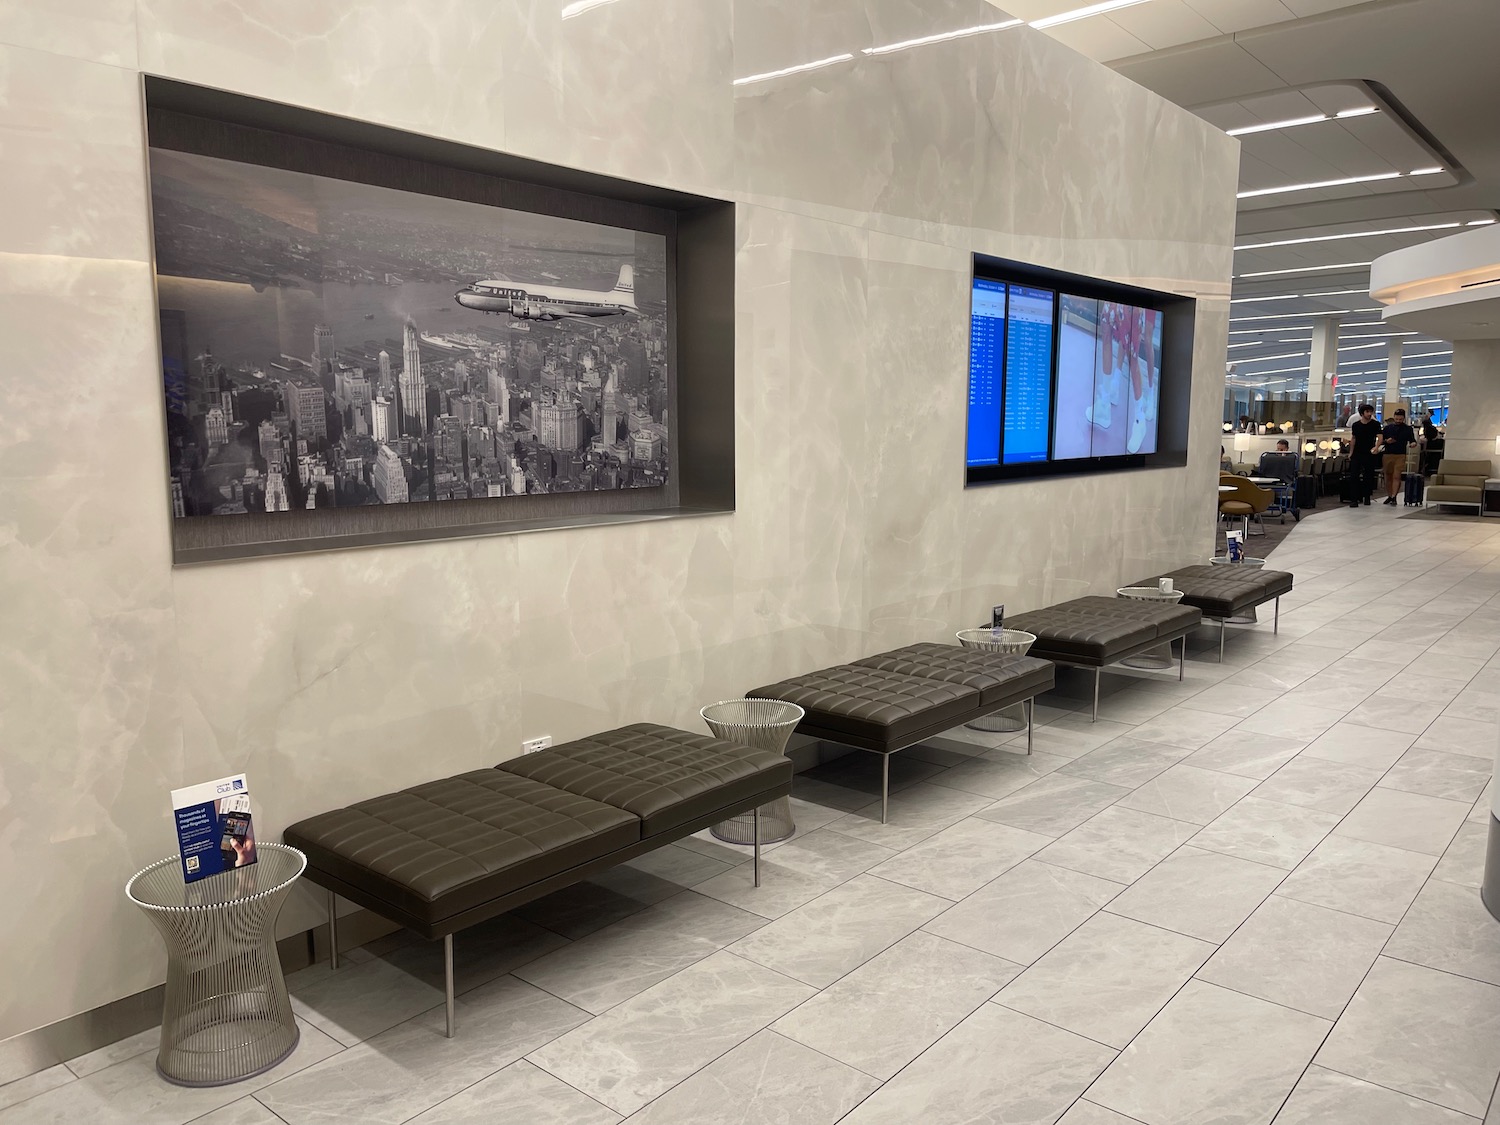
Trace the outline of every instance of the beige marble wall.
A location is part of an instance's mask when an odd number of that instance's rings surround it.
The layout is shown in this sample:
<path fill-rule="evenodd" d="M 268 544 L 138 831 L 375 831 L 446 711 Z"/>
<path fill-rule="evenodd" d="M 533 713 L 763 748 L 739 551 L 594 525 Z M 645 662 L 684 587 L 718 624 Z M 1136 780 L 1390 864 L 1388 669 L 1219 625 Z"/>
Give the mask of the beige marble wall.
<path fill-rule="evenodd" d="M 1500 463 L 1495 444 L 1500 435 L 1500 340 L 1456 341 L 1454 348 L 1450 400 L 1450 414 L 1446 429 L 1445 456 L 1463 460 L 1482 460 L 1490 462 L 1493 470 Z"/>
<path fill-rule="evenodd" d="M 157 938 L 120 893 L 129 872 L 172 849 L 166 790 L 243 767 L 251 774 L 263 834 L 331 805 L 513 755 L 524 736 L 569 737 L 639 718 L 697 727 L 697 706 L 783 675 L 916 639 L 945 637 L 1003 599 L 1018 610 L 1085 589 L 1097 590 L 1209 553 L 1238 146 L 1191 116 L 1024 28 L 866 58 L 859 49 L 996 20 L 984 0 L 618 0 L 563 21 L 561 0 L 0 0 L 0 113 L 6 206 L 0 213 L 0 587 L 6 595 L 0 686 L 0 898 L 25 918 L 0 936 L 0 1039 L 145 988 L 162 978 Z M 142 70 L 738 201 L 738 511 L 719 517 L 171 570 L 138 77 Z M 968 255 L 973 250 L 1190 293 L 1201 302 L 1189 469 L 962 489 Z M 731 79 L 847 51 L 854 61 L 772 82 L 735 87 Z M 286 932 L 319 920 L 310 892 L 289 904 Z"/>

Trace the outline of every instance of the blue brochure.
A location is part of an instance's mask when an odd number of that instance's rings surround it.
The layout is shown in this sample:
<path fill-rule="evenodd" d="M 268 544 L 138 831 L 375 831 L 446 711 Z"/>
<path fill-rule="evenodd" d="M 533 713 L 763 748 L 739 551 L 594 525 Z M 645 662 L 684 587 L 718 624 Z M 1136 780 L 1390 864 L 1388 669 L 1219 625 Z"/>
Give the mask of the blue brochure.
<path fill-rule="evenodd" d="M 256 853 L 249 793 L 245 775 L 241 774 L 172 791 L 172 801 L 184 880 L 190 883 L 215 874 L 256 863 Z"/>

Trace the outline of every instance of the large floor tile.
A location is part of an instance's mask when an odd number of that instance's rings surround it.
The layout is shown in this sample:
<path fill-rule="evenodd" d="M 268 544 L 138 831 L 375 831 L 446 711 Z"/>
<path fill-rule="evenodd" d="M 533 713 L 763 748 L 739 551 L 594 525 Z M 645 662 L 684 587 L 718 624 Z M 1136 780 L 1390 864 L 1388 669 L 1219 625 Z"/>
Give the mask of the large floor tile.
<path fill-rule="evenodd" d="M 1344 836 L 1336 832 L 1321 842 L 1278 888 L 1279 895 L 1393 924 L 1399 922 L 1434 868 L 1434 858 L 1419 853 Z"/>
<path fill-rule="evenodd" d="M 772 1029 L 881 1080 L 888 1079 L 991 997 L 1022 970 L 1019 965 L 918 930 L 818 994 L 774 1024 Z"/>
<path fill-rule="evenodd" d="M 995 1002 L 1116 1048 L 1124 1048 L 1214 951 L 1213 944 L 1103 912 L 1092 917 L 1000 991 Z"/>
<path fill-rule="evenodd" d="M 1379 730 L 1342 720 L 1312 741 L 1303 752 L 1303 756 L 1381 770 L 1389 768 L 1415 741 L 1415 735 L 1393 730 Z"/>
<path fill-rule="evenodd" d="M 146 1052 L 156 1052 L 160 1045 L 160 1027 L 156 1026 L 67 1061 L 66 1065 L 77 1077 L 85 1077 L 92 1073 Z"/>
<path fill-rule="evenodd" d="M 1054 838 L 985 819 L 969 818 L 951 826 L 871 869 L 871 873 L 879 877 L 956 901 L 965 897 L 1050 843 Z"/>
<path fill-rule="evenodd" d="M 514 978 L 504 977 L 457 998 L 457 1036 L 451 1040 L 444 1037 L 444 1014 L 440 1008 L 401 1024 L 259 1092 L 257 1097 L 290 1125 L 316 1125 L 341 1116 L 379 1125 L 399 1125 L 587 1020 L 587 1013 Z"/>
<path fill-rule="evenodd" d="M 1237 719 L 1248 717 L 1282 695 L 1285 687 L 1250 686 L 1243 682 L 1234 682 L 1243 672 L 1221 683 L 1205 689 L 1184 702 L 1183 707 Z"/>
<path fill-rule="evenodd" d="M 1283 870 L 1264 864 L 1199 849 L 1189 844 L 1182 847 L 1107 904 L 1110 912 L 1215 943 L 1224 941 L 1271 893 L 1286 875 Z"/>
<path fill-rule="evenodd" d="M 763 1031 L 726 1053 L 628 1119 L 634 1125 L 832 1125 L 879 1085 L 875 1079 L 771 1031 Z"/>
<path fill-rule="evenodd" d="M 1240 721 L 1235 728 L 1242 731 L 1309 742 L 1322 734 L 1341 718 L 1341 712 L 1320 704 L 1298 701 L 1286 695 L 1247 718 Z"/>
<path fill-rule="evenodd" d="M 522 907 L 516 912 L 519 916 L 570 939 L 581 938 L 734 867 L 733 863 L 674 844 L 659 848 Z"/>
<path fill-rule="evenodd" d="M 0 1125 L 131 1125 L 181 1125 L 232 1104 L 270 1084 L 285 1079 L 339 1053 L 340 1044 L 316 1028 L 301 1021 L 301 1037 L 291 1056 L 268 1073 L 228 1086 L 189 1088 L 168 1084 L 156 1070 L 156 1052 L 142 1053 L 79 1079 L 56 1087 L 0 1110 Z"/>
<path fill-rule="evenodd" d="M 1081 1098 L 1058 1120 L 1057 1125 L 1142 1125 L 1138 1121 Z"/>
<path fill-rule="evenodd" d="M 1128 788 L 1080 777 L 1064 776 L 1055 773 L 991 804 L 976 816 L 1053 837 L 1061 836 L 1131 792 Z"/>
<path fill-rule="evenodd" d="M 1030 859 L 1018 865 L 922 927 L 927 931 L 1023 965 L 1033 962 L 1124 889 L 1124 884 Z"/>
<path fill-rule="evenodd" d="M 1336 834 L 1440 857 L 1446 849 L 1468 814 L 1469 804 L 1381 788 L 1376 788 L 1366 795 L 1356 807 L 1338 826 Z"/>
<path fill-rule="evenodd" d="M 1199 978 L 1253 996 L 1332 1020 L 1338 1017 L 1391 934 L 1391 925 L 1274 895 L 1267 899 L 1233 934 L 1198 973 Z"/>
<path fill-rule="evenodd" d="M 1358 802 L 1381 778 L 1380 770 L 1299 755 L 1254 789 L 1254 797 L 1343 816 L 1350 811 Z"/>
<path fill-rule="evenodd" d="M 190 1125 L 284 1125 L 283 1121 L 252 1096 L 248 1096 L 196 1119 Z"/>
<path fill-rule="evenodd" d="M 1485 1113 L 1500 1070 L 1500 988 L 1447 973 L 1382 957 L 1377 961 L 1317 1057 L 1318 1064 L 1478 1118 Z"/>
<path fill-rule="evenodd" d="M 501 1122 L 523 1122 L 527 1125 L 615 1125 L 622 1120 L 621 1116 L 525 1060 L 520 1059 L 412 1119 L 409 1125 L 494 1125 Z"/>
<path fill-rule="evenodd" d="M 861 875 L 759 930 L 731 946 L 732 952 L 807 984 L 824 987 L 887 948 L 940 913 L 950 904 L 945 899 L 869 875 Z"/>
<path fill-rule="evenodd" d="M 807 986 L 722 950 L 532 1052 L 528 1060 L 622 1115 L 633 1113 L 808 998 L 813 991 Z"/>
<path fill-rule="evenodd" d="M 515 970 L 516 976 L 588 1012 L 601 1013 L 766 924 L 763 918 L 688 890 Z"/>
<path fill-rule="evenodd" d="M 1500 985 L 1500 924 L 1486 909 L 1477 889 L 1433 878 L 1424 886 L 1400 923 L 1385 950 L 1387 956 Z"/>
<path fill-rule="evenodd" d="M 1369 697 L 1347 716 L 1350 723 L 1378 729 L 1397 731 L 1417 735 L 1421 734 L 1440 717 L 1445 701 L 1433 701 L 1411 698 L 1399 693 L 1387 691 Z"/>
<path fill-rule="evenodd" d="M 1440 716 L 1424 728 L 1415 744 L 1424 748 L 1444 752 L 1470 756 L 1492 761 L 1495 753 L 1495 729 L 1493 724 L 1485 721 Z"/>
<path fill-rule="evenodd" d="M 1489 833 L 1489 817 L 1488 812 L 1482 821 L 1466 820 L 1445 852 L 1432 874 L 1434 878 L 1477 889 L 1482 883 Z"/>
<path fill-rule="evenodd" d="M 744 864 L 699 884 L 693 890 L 765 918 L 778 918 L 895 854 L 895 850 L 834 830 L 830 826 L 794 838 L 762 856 L 762 886 L 754 886 L 753 864 Z"/>
<path fill-rule="evenodd" d="M 1185 764 L 1199 768 L 1210 769 L 1259 780 L 1268 777 L 1304 748 L 1306 741 L 1233 729 L 1210 742 L 1185 760 Z"/>
<path fill-rule="evenodd" d="M 1142 741 L 1155 742 L 1190 750 L 1199 749 L 1237 724 L 1238 716 L 1212 709 L 1197 709 L 1184 705 L 1180 705 L 1136 726 L 1129 736 Z"/>
<path fill-rule="evenodd" d="M 1029 755 L 996 752 L 979 759 L 949 769 L 932 779 L 932 784 L 991 798 L 998 799 L 1017 791 L 1069 763 L 1070 759 L 1040 752 Z"/>
<path fill-rule="evenodd" d="M 1195 826 L 1166 818 L 1111 806 L 1038 853 L 1036 859 L 1121 883 L 1133 882 L 1195 833 Z"/>
<path fill-rule="evenodd" d="M 1340 822 L 1337 815 L 1266 800 L 1252 796 L 1243 799 L 1193 837 L 1193 846 L 1291 870 Z"/>
<path fill-rule="evenodd" d="M 74 1081 L 77 1076 L 64 1064 L 56 1064 L 26 1076 L 0 1085 L 0 1110 Z"/>
<path fill-rule="evenodd" d="M 1313 1064 L 1302 1077 L 1285 1106 L 1275 1119 L 1275 1125 L 1473 1125 L 1477 1119 Z"/>
<path fill-rule="evenodd" d="M 1089 1099 L 1150 1125 L 1260 1125 L 1270 1121 L 1318 1048 L 1330 1026 L 1328 1021 L 1199 981 L 1190 981 L 1088 1090 Z"/>
<path fill-rule="evenodd" d="M 1480 758 L 1414 747 L 1386 772 L 1380 783 L 1382 787 L 1447 799 L 1473 802 L 1492 774 L 1492 763 Z"/>
<path fill-rule="evenodd" d="M 1209 823 L 1251 790 L 1256 784 L 1254 780 L 1212 770 L 1203 769 L 1179 762 L 1116 802 L 1122 807 L 1201 825 Z"/>
<path fill-rule="evenodd" d="M 1192 749 L 1124 736 L 1071 761 L 1059 771 L 1062 775 L 1080 777 L 1129 788 L 1142 785 L 1192 753 Z"/>
<path fill-rule="evenodd" d="M 898 850 L 910 847 L 992 804 L 988 797 L 929 783 L 921 783 L 892 796 L 887 811 L 887 823 L 881 824 L 881 805 L 878 800 L 855 812 L 846 814 L 828 825 L 828 830 L 858 838 L 880 846 Z"/>
<path fill-rule="evenodd" d="M 1052 1125 L 1115 1056 L 1112 1049 L 995 1004 L 985 1004 L 847 1116 L 839 1125 L 973 1125 L 992 1122 L 1008 1125 Z"/>
<path fill-rule="evenodd" d="M 878 797 L 881 791 L 882 766 L 879 754 L 855 750 L 816 766 L 799 775 L 810 781 L 815 781 Z M 909 755 L 894 754 L 889 758 L 889 792 L 898 792 L 942 772 L 943 767 L 923 761 Z"/>
<path fill-rule="evenodd" d="M 1133 728 L 1131 724 L 1103 719 L 1092 721 L 1085 715 L 1080 716 L 1069 714 L 1034 731 L 1034 750 L 1068 758 L 1075 758 L 1096 749 L 1117 737 L 1128 735 Z M 1016 743 L 1024 745 L 1024 733 L 1015 739 Z"/>

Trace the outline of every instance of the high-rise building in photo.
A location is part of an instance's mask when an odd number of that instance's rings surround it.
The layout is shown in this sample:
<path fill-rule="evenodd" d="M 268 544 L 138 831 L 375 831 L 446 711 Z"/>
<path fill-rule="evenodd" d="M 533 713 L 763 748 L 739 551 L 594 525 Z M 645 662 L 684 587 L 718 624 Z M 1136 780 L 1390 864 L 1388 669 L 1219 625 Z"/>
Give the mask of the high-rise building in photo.
<path fill-rule="evenodd" d="M 403 423 L 406 429 L 415 436 L 426 434 L 428 423 L 426 386 L 422 376 L 418 336 L 415 324 L 409 319 L 403 329 L 403 367 L 400 379 L 400 387 L 404 409 L 406 413 Z"/>
<path fill-rule="evenodd" d="M 375 441 L 384 443 L 392 439 L 393 430 L 400 427 L 393 427 L 391 417 L 392 403 L 382 396 L 373 401 L 372 410 L 371 435 Z"/>
<path fill-rule="evenodd" d="M 214 406 L 209 408 L 205 416 L 205 434 L 207 443 L 211 449 L 226 444 L 228 440 L 228 426 L 224 412 L 220 406 Z"/>
<path fill-rule="evenodd" d="M 583 435 L 582 416 L 579 404 L 573 401 L 539 403 L 534 405 L 535 425 L 540 443 L 552 449 L 574 452 L 579 446 Z"/>
<path fill-rule="evenodd" d="M 379 375 L 379 385 L 382 392 L 387 392 L 393 389 L 391 361 L 389 353 L 383 349 L 378 353 Z"/>
<path fill-rule="evenodd" d="M 303 386 L 289 381 L 283 384 L 286 408 L 297 438 L 311 444 L 327 437 L 327 426 L 324 390 L 318 386 Z"/>
<path fill-rule="evenodd" d="M 601 434 L 605 445 L 610 446 L 617 442 L 621 413 L 621 398 L 617 385 L 616 373 L 612 371 L 605 385 L 602 400 Z"/>
<path fill-rule="evenodd" d="M 319 377 L 333 373 L 336 354 L 332 329 L 328 325 L 319 324 L 314 326 L 313 355 L 313 366 L 315 372 Z"/>
<path fill-rule="evenodd" d="M 399 456 L 387 445 L 381 444 L 372 469 L 372 485 L 377 495 L 382 503 L 405 503 L 409 498 L 403 464 Z"/>
<path fill-rule="evenodd" d="M 281 512 L 289 510 L 289 499 L 282 474 L 278 471 L 273 471 L 268 474 L 265 496 L 265 512 Z"/>

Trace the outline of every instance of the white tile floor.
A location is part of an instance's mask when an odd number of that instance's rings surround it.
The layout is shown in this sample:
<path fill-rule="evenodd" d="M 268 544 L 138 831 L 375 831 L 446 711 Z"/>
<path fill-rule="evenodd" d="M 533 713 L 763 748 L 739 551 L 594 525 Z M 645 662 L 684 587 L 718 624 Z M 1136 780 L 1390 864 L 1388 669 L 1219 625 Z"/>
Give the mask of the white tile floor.
<path fill-rule="evenodd" d="M 686 841 L 459 937 L 459 1038 L 443 1039 L 438 948 L 393 936 L 354 952 L 339 974 L 316 965 L 291 980 L 305 1036 L 295 1056 L 268 1076 L 226 1089 L 181 1091 L 155 1077 L 151 1033 L 0 1088 L 0 1125 L 364 1124 L 632 1125 L 954 1125 L 972 1122 L 1102 1125 L 1456 1125 L 1500 1122 L 1500 928 L 1477 899 L 1500 696 L 1500 523 L 1425 522 L 1380 507 L 1319 513 L 1298 527 L 1270 560 L 1297 576 L 1276 638 L 1267 624 L 1232 632 L 1224 665 L 1210 661 L 1217 639 L 1205 630 L 1185 679 L 1108 676 L 1101 722 L 1079 715 L 1087 685 L 1072 679 L 1046 701 L 1032 759 L 1008 736 L 958 733 L 895 759 L 891 824 L 879 825 L 874 759 L 854 755 L 798 779 L 798 835 L 768 852 L 764 887 L 752 888 L 743 852 L 704 839 Z"/>

